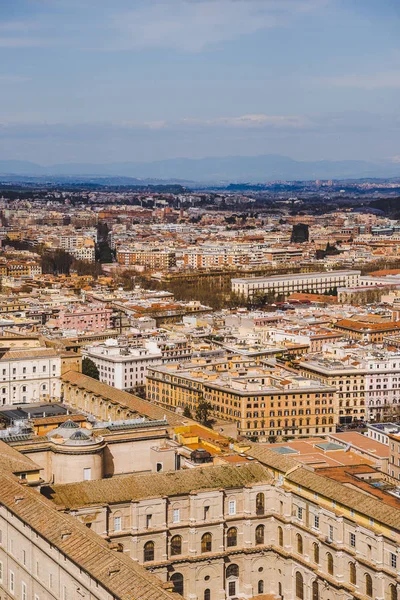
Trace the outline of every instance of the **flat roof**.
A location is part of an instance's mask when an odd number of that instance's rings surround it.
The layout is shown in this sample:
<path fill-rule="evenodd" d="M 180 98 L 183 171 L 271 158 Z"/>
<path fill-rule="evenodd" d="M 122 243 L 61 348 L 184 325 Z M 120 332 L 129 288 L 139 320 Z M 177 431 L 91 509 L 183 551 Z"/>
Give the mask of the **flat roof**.
<path fill-rule="evenodd" d="M 267 277 L 243 278 L 234 278 L 230 281 L 237 283 L 257 282 L 268 281 L 280 281 L 290 279 L 307 279 L 311 278 L 320 277 L 326 278 L 344 275 L 360 275 L 362 271 L 356 270 L 339 270 L 337 271 L 318 272 L 310 273 L 302 273 L 279 275 L 275 275 Z"/>

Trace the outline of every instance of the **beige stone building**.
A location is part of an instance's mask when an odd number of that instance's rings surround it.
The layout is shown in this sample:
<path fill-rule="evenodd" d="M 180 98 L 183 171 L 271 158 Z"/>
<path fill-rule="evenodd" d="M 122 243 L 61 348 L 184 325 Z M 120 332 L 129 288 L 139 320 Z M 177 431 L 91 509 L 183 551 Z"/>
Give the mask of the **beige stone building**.
<path fill-rule="evenodd" d="M 204 399 L 211 404 L 214 416 L 236 422 L 239 434 L 252 438 L 256 437 L 260 439 L 285 435 L 295 436 L 314 435 L 322 435 L 336 430 L 337 416 L 335 401 L 335 388 L 328 384 L 310 380 L 291 371 L 273 366 L 267 367 L 258 366 L 253 361 L 232 360 L 209 363 L 205 361 L 184 365 L 180 368 L 176 365 L 155 366 L 148 369 L 146 390 L 148 399 L 161 406 L 181 410 L 187 407 L 193 412 Z"/>
<path fill-rule="evenodd" d="M 265 598 L 309 600 L 363 600 L 370 598 L 381 600 L 394 600 L 398 598 L 398 582 L 400 539 L 400 511 L 388 502 L 383 508 L 381 501 L 315 473 L 288 458 L 280 456 L 265 447 L 256 445 L 249 453 L 260 462 L 250 461 L 238 467 L 228 466 L 149 476 L 130 476 L 97 482 L 55 486 L 45 492 L 59 508 L 71 514 L 112 543 L 119 543 L 129 556 L 166 582 L 172 582 L 175 590 L 189 600 L 213 600 Z"/>

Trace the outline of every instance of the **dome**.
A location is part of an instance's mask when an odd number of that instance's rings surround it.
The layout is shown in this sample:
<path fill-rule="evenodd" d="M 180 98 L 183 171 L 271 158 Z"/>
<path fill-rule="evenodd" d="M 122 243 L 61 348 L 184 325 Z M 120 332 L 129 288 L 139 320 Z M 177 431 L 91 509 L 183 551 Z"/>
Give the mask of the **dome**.
<path fill-rule="evenodd" d="M 71 435 L 69 439 L 71 440 L 78 441 L 87 441 L 91 439 L 92 438 L 81 430 L 78 430 Z"/>
<path fill-rule="evenodd" d="M 70 419 L 67 420 L 59 426 L 59 428 L 64 429 L 79 429 L 79 425 Z"/>

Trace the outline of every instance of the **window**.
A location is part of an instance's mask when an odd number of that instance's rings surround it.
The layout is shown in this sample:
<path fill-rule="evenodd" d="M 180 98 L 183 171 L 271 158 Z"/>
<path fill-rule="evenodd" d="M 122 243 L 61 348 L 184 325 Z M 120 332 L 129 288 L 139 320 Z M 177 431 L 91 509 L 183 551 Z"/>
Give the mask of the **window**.
<path fill-rule="evenodd" d="M 356 585 L 357 578 L 356 573 L 356 567 L 355 563 L 351 562 L 349 564 L 349 579 L 351 584 Z"/>
<path fill-rule="evenodd" d="M 26 583 L 22 582 L 21 585 L 21 600 L 27 600 L 27 588 Z"/>
<path fill-rule="evenodd" d="M 156 471 L 158 472 L 162 472 L 163 470 L 163 464 L 161 463 L 157 463 L 156 466 Z"/>
<path fill-rule="evenodd" d="M 389 588 L 388 600 L 398 600 L 398 595 L 397 588 L 395 585 L 391 584 L 390 583 Z"/>
<path fill-rule="evenodd" d="M 355 548 L 356 544 L 356 537 L 354 533 L 350 533 L 349 536 L 349 542 L 351 547 Z"/>
<path fill-rule="evenodd" d="M 328 537 L 329 541 L 333 541 L 334 537 L 334 529 L 332 525 L 329 525 L 329 532 Z"/>
<path fill-rule="evenodd" d="M 264 592 L 264 582 L 265 581 L 261 580 L 257 582 L 259 583 L 258 584 L 257 588 L 258 590 L 258 594 L 263 594 Z"/>
<path fill-rule="evenodd" d="M 9 573 L 9 589 L 11 593 L 14 593 L 15 589 L 15 577 L 14 572 L 10 570 Z"/>
<path fill-rule="evenodd" d="M 181 555 L 182 553 L 182 538 L 180 535 L 176 535 L 171 538 L 170 548 L 171 552 L 171 556 Z"/>
<path fill-rule="evenodd" d="M 365 575 L 365 590 L 366 596 L 373 598 L 373 587 L 372 578 L 368 573 L 366 574 Z"/>
<path fill-rule="evenodd" d="M 312 584 L 312 600 L 319 600 L 319 586 L 317 581 L 314 581 Z"/>
<path fill-rule="evenodd" d="M 207 520 L 209 513 L 210 507 L 208 506 L 204 506 L 203 515 L 203 519 L 206 520 Z"/>
<path fill-rule="evenodd" d="M 264 515 L 265 509 L 265 497 L 264 493 L 258 493 L 256 497 L 256 514 L 259 515 Z"/>
<path fill-rule="evenodd" d="M 303 540 L 302 536 L 298 533 L 299 534 L 296 534 L 297 547 L 297 551 L 299 554 L 303 554 Z"/>
<path fill-rule="evenodd" d="M 230 579 L 235 578 L 235 579 L 239 578 L 239 569 L 238 565 L 234 564 L 231 564 L 227 567 L 226 572 L 226 579 Z"/>
<path fill-rule="evenodd" d="M 237 528 L 233 527 L 227 530 L 227 547 L 233 547 L 237 546 Z"/>
<path fill-rule="evenodd" d="M 298 507 L 297 510 L 297 518 L 300 520 L 304 519 L 303 518 L 303 509 L 300 507 Z"/>
<path fill-rule="evenodd" d="M 122 530 L 122 520 L 121 516 L 117 516 L 115 517 L 114 518 L 114 531 L 117 532 Z"/>
<path fill-rule="evenodd" d="M 327 559 L 327 566 L 328 574 L 333 575 L 334 573 L 334 564 L 333 557 L 331 553 L 327 553 L 326 557 Z"/>
<path fill-rule="evenodd" d="M 234 500 L 230 500 L 229 502 L 228 509 L 229 515 L 235 515 L 236 513 L 236 501 Z"/>
<path fill-rule="evenodd" d="M 179 594 L 183 597 L 184 591 L 184 582 L 183 575 L 180 573 L 175 573 L 171 576 L 170 580 L 173 584 L 173 592 Z"/>
<path fill-rule="evenodd" d="M 314 515 L 314 527 L 315 529 L 319 529 L 319 517 L 318 515 Z"/>
<path fill-rule="evenodd" d="M 68 594 L 66 586 L 63 586 L 63 600 L 68 600 Z"/>
<path fill-rule="evenodd" d="M 390 553 L 390 563 L 392 568 L 395 569 L 397 568 L 397 558 L 396 554 L 392 553 Z"/>
<path fill-rule="evenodd" d="M 300 572 L 296 572 L 295 581 L 296 598 L 300 600 L 304 600 L 304 586 L 303 577 L 301 573 Z"/>
<path fill-rule="evenodd" d="M 317 564 L 319 564 L 320 559 L 319 554 L 319 545 L 316 543 L 314 543 L 313 546 L 313 552 L 314 562 Z"/>
<path fill-rule="evenodd" d="M 84 481 L 90 481 L 91 479 L 91 468 L 84 468 L 83 471 L 83 477 Z"/>
<path fill-rule="evenodd" d="M 206 589 L 204 592 L 204 600 L 211 600 L 211 593 L 210 589 Z"/>
<path fill-rule="evenodd" d="M 154 561 L 155 547 L 154 542 L 150 541 L 149 541 L 145 543 L 144 548 L 144 554 L 143 561 L 145 562 L 149 562 Z"/>
<path fill-rule="evenodd" d="M 256 527 L 255 534 L 255 544 L 258 545 L 263 545 L 264 543 L 264 534 L 265 530 L 264 525 L 259 525 Z"/>
<path fill-rule="evenodd" d="M 202 536 L 201 541 L 201 551 L 202 553 L 211 552 L 212 550 L 212 534 L 210 533 L 206 533 Z"/>
<path fill-rule="evenodd" d="M 174 509 L 173 512 L 173 523 L 179 523 L 180 521 L 180 509 Z"/>
<path fill-rule="evenodd" d="M 152 514 L 147 514 L 146 517 L 146 528 L 151 528 L 152 520 Z"/>
<path fill-rule="evenodd" d="M 283 531 L 282 527 L 279 526 L 278 529 L 278 542 L 279 546 L 283 547 L 284 543 L 283 538 Z"/>

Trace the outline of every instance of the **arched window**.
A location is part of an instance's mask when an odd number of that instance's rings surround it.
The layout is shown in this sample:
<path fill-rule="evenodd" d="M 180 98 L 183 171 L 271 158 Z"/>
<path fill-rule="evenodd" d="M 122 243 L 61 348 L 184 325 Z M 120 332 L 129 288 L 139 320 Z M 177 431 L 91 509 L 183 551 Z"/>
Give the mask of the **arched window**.
<path fill-rule="evenodd" d="M 212 550 L 212 534 L 210 533 L 206 533 L 202 536 L 201 541 L 201 551 L 202 553 L 211 552 Z"/>
<path fill-rule="evenodd" d="M 371 576 L 367 573 L 366 575 L 365 573 L 365 590 L 366 596 L 373 598 L 373 585 Z"/>
<path fill-rule="evenodd" d="M 319 588 L 318 581 L 314 581 L 312 584 L 312 600 L 319 600 Z"/>
<path fill-rule="evenodd" d="M 173 592 L 179 594 L 183 597 L 184 591 L 184 582 L 183 575 L 180 573 L 175 573 L 171 576 L 170 580 L 173 584 Z"/>
<path fill-rule="evenodd" d="M 283 531 L 282 527 L 278 526 L 278 542 L 279 546 L 283 547 L 284 543 L 283 538 Z"/>
<path fill-rule="evenodd" d="M 395 585 L 391 584 L 390 583 L 388 592 L 389 592 L 388 596 L 388 600 L 398 600 L 398 595 L 397 588 Z"/>
<path fill-rule="evenodd" d="M 211 591 L 210 589 L 206 589 L 204 592 L 204 600 L 211 600 Z"/>
<path fill-rule="evenodd" d="M 314 562 L 317 564 L 319 564 L 320 559 L 319 554 L 319 545 L 316 543 L 314 543 L 313 546 L 313 550 Z"/>
<path fill-rule="evenodd" d="M 171 556 L 181 555 L 182 553 L 182 538 L 180 535 L 176 535 L 171 538 L 170 549 Z"/>
<path fill-rule="evenodd" d="M 149 541 L 145 543 L 144 548 L 144 562 L 147 562 L 154 561 L 154 551 L 155 547 L 154 542 L 150 541 Z"/>
<path fill-rule="evenodd" d="M 264 592 L 264 582 L 263 580 L 259 580 L 258 583 L 258 594 L 263 594 Z"/>
<path fill-rule="evenodd" d="M 357 578 L 356 575 L 356 567 L 355 563 L 351 562 L 349 564 L 349 579 L 351 584 L 356 585 Z"/>
<path fill-rule="evenodd" d="M 264 532 L 265 530 L 264 525 L 259 525 L 256 527 L 255 534 L 255 544 L 258 545 L 263 545 L 264 543 Z"/>
<path fill-rule="evenodd" d="M 238 565 L 234 564 L 231 564 L 227 567 L 226 572 L 226 578 L 229 579 L 234 578 L 238 578 L 239 576 L 239 569 Z"/>
<path fill-rule="evenodd" d="M 295 581 L 296 597 L 300 600 L 304 600 L 304 586 L 303 577 L 301 573 L 300 572 L 296 572 Z"/>
<path fill-rule="evenodd" d="M 334 573 L 334 563 L 332 554 L 328 553 L 327 554 L 326 556 L 327 560 L 327 568 L 328 574 L 333 575 Z"/>
<path fill-rule="evenodd" d="M 264 493 L 258 493 L 256 497 L 256 514 L 259 515 L 264 515 L 265 509 L 265 497 Z"/>
<path fill-rule="evenodd" d="M 237 592 L 236 588 L 237 580 L 239 577 L 239 568 L 236 564 L 232 564 L 227 567 L 226 572 L 226 578 L 228 585 L 228 597 L 230 597 L 235 596 Z"/>
<path fill-rule="evenodd" d="M 303 554 L 303 540 L 302 536 L 298 533 L 297 535 L 296 533 L 297 547 L 297 551 L 299 554 Z"/>
<path fill-rule="evenodd" d="M 237 546 L 237 527 L 233 527 L 227 530 L 227 547 L 232 547 Z"/>

